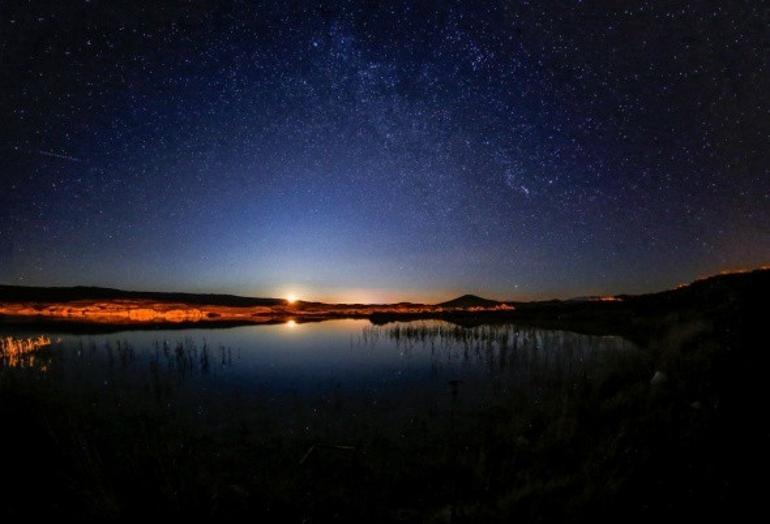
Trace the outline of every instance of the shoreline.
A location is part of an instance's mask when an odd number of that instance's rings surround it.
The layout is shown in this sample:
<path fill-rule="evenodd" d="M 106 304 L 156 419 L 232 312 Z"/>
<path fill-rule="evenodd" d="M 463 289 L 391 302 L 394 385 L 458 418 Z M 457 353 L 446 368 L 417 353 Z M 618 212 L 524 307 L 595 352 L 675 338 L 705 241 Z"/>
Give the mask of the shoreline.
<path fill-rule="evenodd" d="M 770 269 L 761 268 L 753 271 L 717 275 L 669 290 L 643 295 L 622 295 L 574 300 L 557 300 L 534 302 L 498 302 L 467 296 L 446 303 L 433 305 L 407 303 L 389 304 L 330 304 L 216 295 L 198 295 L 124 291 L 99 288 L 25 288 L 0 286 L 0 327 L 15 329 L 53 327 L 68 330 L 89 331 L 185 328 L 220 328 L 247 325 L 267 325 L 289 322 L 304 323 L 340 319 L 367 319 L 374 324 L 385 324 L 390 322 L 435 319 L 466 325 L 503 322 L 511 322 L 592 334 L 618 334 L 640 340 L 650 336 L 649 327 L 672 313 L 681 316 L 720 316 L 734 308 L 762 302 L 770 289 Z"/>

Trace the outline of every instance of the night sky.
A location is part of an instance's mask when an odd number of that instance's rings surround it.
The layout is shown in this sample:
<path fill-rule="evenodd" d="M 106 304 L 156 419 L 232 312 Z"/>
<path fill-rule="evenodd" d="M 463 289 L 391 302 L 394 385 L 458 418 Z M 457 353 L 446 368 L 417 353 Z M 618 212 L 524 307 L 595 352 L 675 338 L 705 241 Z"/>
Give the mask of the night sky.
<path fill-rule="evenodd" d="M 3 1 L 0 14 L 0 283 L 27 285 L 99 285 L 131 289 L 220 292 L 340 301 L 441 300 L 467 291 L 493 298 L 539 298 L 659 290 L 722 270 L 770 263 L 770 9 L 766 2 L 405 2 L 401 3 L 205 2 L 12 2 Z"/>

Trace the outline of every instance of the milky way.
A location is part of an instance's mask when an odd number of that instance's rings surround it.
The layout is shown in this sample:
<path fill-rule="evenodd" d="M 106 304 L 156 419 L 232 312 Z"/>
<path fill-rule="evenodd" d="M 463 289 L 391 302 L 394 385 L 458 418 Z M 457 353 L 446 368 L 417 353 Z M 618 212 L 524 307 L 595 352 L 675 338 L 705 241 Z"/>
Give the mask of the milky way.
<path fill-rule="evenodd" d="M 763 2 L 606 2 L 486 2 L 350 3 L 161 2 L 119 7 L 113 2 L 3 2 L 0 13 L 0 282 L 32 285 L 103 285 L 122 288 L 224 292 L 337 300 L 437 300 L 464 291 L 500 298 L 526 298 L 656 290 L 724 269 L 755 266 L 770 262 L 770 12 Z"/>

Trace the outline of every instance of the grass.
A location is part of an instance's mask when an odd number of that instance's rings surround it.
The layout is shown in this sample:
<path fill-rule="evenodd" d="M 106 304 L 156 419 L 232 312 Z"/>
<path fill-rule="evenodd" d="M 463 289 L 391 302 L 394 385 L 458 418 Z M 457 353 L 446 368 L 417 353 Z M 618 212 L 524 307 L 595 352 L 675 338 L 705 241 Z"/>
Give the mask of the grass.
<path fill-rule="evenodd" d="M 66 352 L 56 343 L 35 348 L 35 362 L 24 366 L 0 359 L 0 413 L 5 484 L 0 501 L 0 516 L 19 519 L 71 516 L 87 519 L 132 520 L 139 518 L 253 518 L 268 522 L 377 522 L 646 521 L 663 517 L 710 518 L 734 513 L 751 491 L 745 468 L 759 448 L 750 435 L 752 384 L 745 379 L 751 362 L 753 324 L 740 308 L 711 314 L 696 310 L 650 317 L 633 327 L 646 333 L 644 348 L 621 344 L 615 351 L 602 351 L 569 334 L 508 325 L 464 327 L 429 322 L 374 326 L 362 331 L 363 344 L 389 337 L 401 351 L 430 351 L 437 366 L 451 358 L 482 364 L 478 383 L 451 381 L 438 393 L 415 388 L 382 395 L 330 387 L 317 394 L 277 396 L 268 390 L 239 387 L 222 376 L 238 365 L 231 350 L 181 341 L 175 345 L 159 343 L 145 352 L 124 343 L 107 346 L 82 346 Z M 666 378 L 651 384 L 655 372 Z"/>

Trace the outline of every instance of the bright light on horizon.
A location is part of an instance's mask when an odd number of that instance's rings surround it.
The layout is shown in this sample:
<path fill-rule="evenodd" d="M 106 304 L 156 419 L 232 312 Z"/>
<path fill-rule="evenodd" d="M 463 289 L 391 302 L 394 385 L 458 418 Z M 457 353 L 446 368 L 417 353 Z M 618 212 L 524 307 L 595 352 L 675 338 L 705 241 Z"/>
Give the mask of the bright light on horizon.
<path fill-rule="evenodd" d="M 295 303 L 297 300 L 297 298 L 295 294 L 291 293 L 288 293 L 286 297 L 287 302 L 291 304 Z"/>

